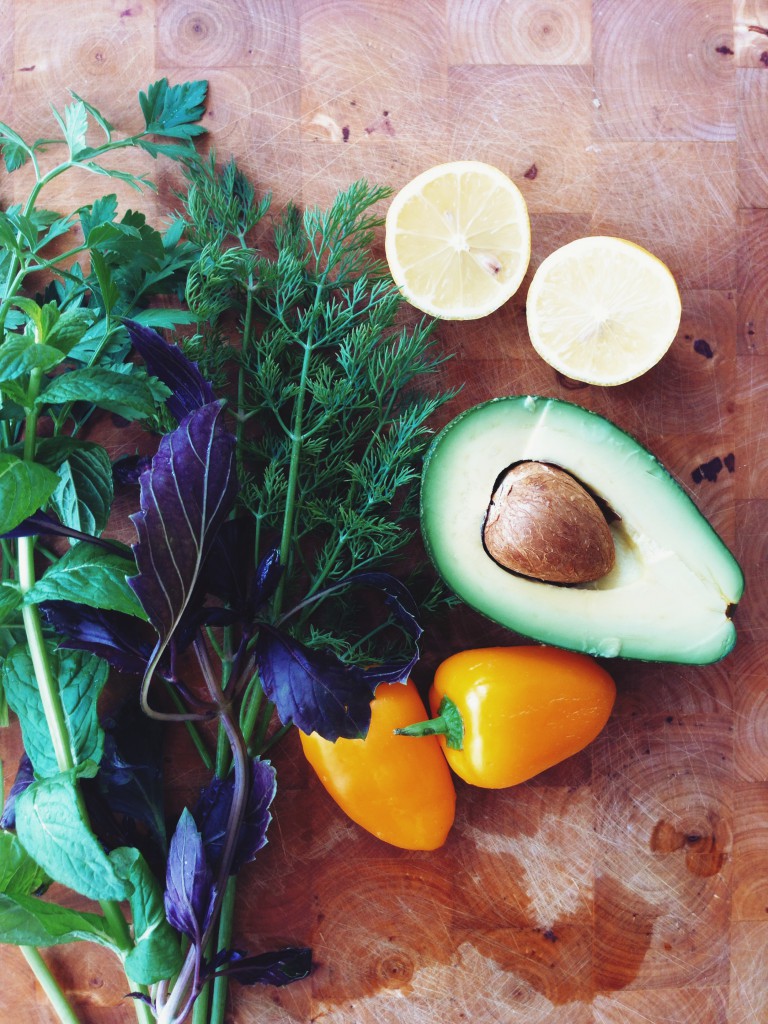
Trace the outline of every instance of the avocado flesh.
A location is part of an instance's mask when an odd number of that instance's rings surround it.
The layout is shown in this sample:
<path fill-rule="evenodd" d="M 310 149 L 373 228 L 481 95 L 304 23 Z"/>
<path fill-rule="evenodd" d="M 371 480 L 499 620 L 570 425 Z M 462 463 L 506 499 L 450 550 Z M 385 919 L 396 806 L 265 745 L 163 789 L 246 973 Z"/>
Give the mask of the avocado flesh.
<path fill-rule="evenodd" d="M 733 556 L 687 495 L 652 454 L 629 435 L 599 415 L 566 401 L 528 396 L 495 399 L 467 410 L 446 426 L 432 444 L 425 463 L 422 485 L 422 530 L 427 550 L 444 581 L 466 604 L 512 630 L 545 643 L 601 656 L 703 665 L 720 659 L 732 649 L 737 635 L 730 614 L 743 593 L 743 575 Z M 496 564 L 483 547 L 482 529 L 494 485 L 501 471 L 524 459 L 552 463 L 569 472 L 621 517 L 610 524 L 616 550 L 616 564 L 609 574 L 592 583 L 564 587 L 516 575 Z"/>

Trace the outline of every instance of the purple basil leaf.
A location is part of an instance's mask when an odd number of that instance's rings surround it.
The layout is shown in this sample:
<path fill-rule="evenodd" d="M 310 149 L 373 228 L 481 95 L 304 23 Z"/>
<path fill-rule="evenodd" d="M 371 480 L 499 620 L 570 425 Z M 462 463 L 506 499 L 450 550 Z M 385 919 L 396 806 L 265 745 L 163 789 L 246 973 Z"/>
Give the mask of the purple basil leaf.
<path fill-rule="evenodd" d="M 53 534 L 64 528 L 58 520 L 42 511 L 37 511 L 19 523 L 15 528 L 0 535 L 4 539 L 13 539 L 24 537 L 35 536 L 41 534 Z"/>
<path fill-rule="evenodd" d="M 252 607 L 255 611 L 272 597 L 276 589 L 282 573 L 282 568 L 279 557 L 279 552 L 278 548 L 273 548 L 264 556 L 257 567 L 252 583 L 250 599 Z"/>
<path fill-rule="evenodd" d="M 89 651 L 104 659 L 118 671 L 139 675 L 143 675 L 156 643 L 156 633 L 150 625 L 137 617 L 116 611 L 96 609 L 68 601 L 46 601 L 39 606 L 46 621 L 60 638 L 59 647 Z"/>
<path fill-rule="evenodd" d="M 140 511 L 131 517 L 139 538 L 133 548 L 139 575 L 130 578 L 129 582 L 160 638 L 144 677 L 145 692 L 157 664 L 188 606 L 213 539 L 232 508 L 237 490 L 234 456 L 234 438 L 224 425 L 222 404 L 212 403 L 190 413 L 177 429 L 163 437 L 149 469 L 141 477 Z"/>
<path fill-rule="evenodd" d="M 154 843 L 147 843 L 147 835 L 139 829 L 133 820 L 116 815 L 98 785 L 97 779 L 85 778 L 79 781 L 91 829 L 105 851 L 109 852 L 122 847 L 138 848 L 152 864 L 153 869 L 158 870 L 158 877 L 162 877 L 165 867 L 165 854 L 157 850 Z"/>
<path fill-rule="evenodd" d="M 35 781 L 32 763 L 27 754 L 23 753 L 20 759 L 15 779 L 7 797 L 0 820 L 0 829 L 14 829 L 16 820 L 15 807 L 17 797 Z"/>
<path fill-rule="evenodd" d="M 273 595 L 281 574 L 278 549 L 271 550 L 261 561 L 254 572 L 252 568 L 254 537 L 253 521 L 241 517 L 224 521 L 214 537 L 197 582 L 190 604 L 193 609 L 197 625 L 229 625 L 238 621 L 248 625 L 252 623 L 258 609 Z M 227 607 L 215 606 L 205 603 L 209 596 L 217 597 Z"/>
<path fill-rule="evenodd" d="M 251 762 L 249 790 L 245 813 L 229 873 L 236 874 L 243 865 L 253 860 L 256 854 L 267 842 L 267 831 L 271 818 L 269 809 L 276 792 L 275 771 L 270 762 L 256 759 Z M 231 775 L 224 779 L 214 777 L 202 791 L 194 812 L 194 817 L 202 835 L 207 860 L 213 872 L 218 872 L 227 834 L 229 816 L 234 792 L 234 779 Z"/>
<path fill-rule="evenodd" d="M 143 1003 L 154 1010 L 154 1005 L 151 998 L 147 995 L 137 992 L 130 992 L 126 994 L 126 997 Z"/>
<path fill-rule="evenodd" d="M 211 871 L 206 861 L 202 838 L 189 811 L 184 808 L 170 843 L 166 874 L 166 886 L 164 900 L 167 920 L 178 931 L 187 936 L 199 946 L 210 919 L 215 893 Z"/>
<path fill-rule="evenodd" d="M 264 692 L 273 703 L 283 724 L 293 723 L 306 733 L 316 732 L 332 742 L 341 737 L 354 738 L 366 734 L 370 723 L 370 703 L 374 696 L 375 682 L 367 677 L 365 671 L 357 666 L 344 664 L 331 652 L 310 649 L 288 635 L 266 625 L 261 625 L 256 646 L 256 656 Z"/>
<path fill-rule="evenodd" d="M 313 966 L 311 949 L 306 947 L 290 947 L 254 956 L 246 956 L 238 951 L 232 951 L 229 955 L 229 963 L 222 971 L 242 985 L 262 984 L 276 986 L 284 986 L 305 978 L 310 974 Z"/>
<path fill-rule="evenodd" d="M 417 620 L 418 608 L 414 599 L 407 587 L 398 579 L 389 573 L 369 571 L 356 573 L 346 578 L 342 583 L 369 586 L 384 594 L 385 603 L 391 610 L 396 620 L 410 636 L 417 640 L 422 636 L 423 631 Z"/>
<path fill-rule="evenodd" d="M 410 658 L 404 661 L 383 662 L 380 664 L 362 669 L 361 672 L 366 681 L 375 688 L 381 683 L 405 683 L 420 658 L 420 653 L 417 648 Z"/>
<path fill-rule="evenodd" d="M 0 539 L 11 539 L 41 535 L 51 535 L 64 536 L 100 546 L 110 551 L 116 551 L 124 556 L 126 550 L 120 545 L 107 539 L 91 535 L 66 526 L 57 519 L 42 511 L 38 511 L 25 519 L 12 530 L 0 535 Z"/>
<path fill-rule="evenodd" d="M 222 404 L 214 403 L 191 413 L 178 428 L 163 437 L 149 469 L 141 477 L 141 510 L 130 517 L 139 536 L 134 551 L 139 574 L 129 580 L 152 624 L 164 640 L 171 635 L 189 600 L 214 536 L 231 509 L 237 489 L 234 467 L 234 437 L 224 428 Z"/>
<path fill-rule="evenodd" d="M 99 773 L 95 780 L 113 812 L 132 822 L 145 826 L 159 848 L 165 850 L 167 843 L 165 824 L 162 763 L 163 751 L 163 729 L 159 722 L 145 716 L 135 700 L 129 700 L 111 717 L 104 721 L 104 750 Z"/>
<path fill-rule="evenodd" d="M 112 465 L 112 475 L 114 483 L 120 485 L 138 485 L 142 473 L 150 467 L 151 457 L 146 455 L 132 455 L 119 458 Z"/>
<path fill-rule="evenodd" d="M 204 378 L 196 364 L 185 356 L 180 348 L 165 341 L 156 330 L 126 319 L 125 324 L 134 347 L 145 362 L 149 374 L 158 378 L 173 392 L 166 400 L 167 409 L 180 422 L 191 412 L 215 401 L 215 395 L 212 385 Z"/>
<path fill-rule="evenodd" d="M 241 612 L 247 602 L 249 581 L 252 568 L 254 537 L 253 521 L 249 518 L 241 517 L 225 521 L 213 539 L 199 578 L 198 587 L 203 595 L 214 595 L 227 605 Z"/>

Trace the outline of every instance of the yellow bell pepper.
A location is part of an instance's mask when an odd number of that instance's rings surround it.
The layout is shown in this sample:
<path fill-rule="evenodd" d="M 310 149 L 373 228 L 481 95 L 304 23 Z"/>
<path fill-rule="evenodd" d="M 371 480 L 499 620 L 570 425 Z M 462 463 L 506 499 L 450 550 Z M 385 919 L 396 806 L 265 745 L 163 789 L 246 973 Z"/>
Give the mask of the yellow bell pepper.
<path fill-rule="evenodd" d="M 456 774 L 470 784 L 486 788 L 504 788 L 524 782 L 583 749 L 602 731 L 615 703 L 616 688 L 612 678 L 591 656 L 544 646 L 520 646 L 466 650 L 453 655 L 439 665 L 428 699 L 434 719 L 398 730 L 400 736 L 438 736 L 450 765 Z"/>

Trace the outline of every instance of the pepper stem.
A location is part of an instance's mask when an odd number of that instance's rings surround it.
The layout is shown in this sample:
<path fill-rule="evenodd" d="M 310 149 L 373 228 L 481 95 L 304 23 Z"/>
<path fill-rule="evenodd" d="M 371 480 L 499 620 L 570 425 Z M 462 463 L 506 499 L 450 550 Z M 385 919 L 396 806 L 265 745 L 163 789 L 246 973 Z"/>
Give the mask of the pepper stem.
<path fill-rule="evenodd" d="M 436 717 L 427 721 L 416 723 L 394 730 L 396 735 L 419 737 L 435 735 L 444 735 L 447 748 L 458 750 L 463 749 L 464 731 L 464 722 L 458 707 L 451 699 L 446 696 L 441 700 Z"/>

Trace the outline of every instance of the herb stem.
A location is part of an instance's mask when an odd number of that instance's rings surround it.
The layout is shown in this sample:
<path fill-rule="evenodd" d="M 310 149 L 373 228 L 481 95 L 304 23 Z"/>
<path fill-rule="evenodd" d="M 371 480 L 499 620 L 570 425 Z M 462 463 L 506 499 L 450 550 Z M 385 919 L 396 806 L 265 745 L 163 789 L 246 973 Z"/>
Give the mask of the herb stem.
<path fill-rule="evenodd" d="M 209 771 L 213 769 L 213 760 L 197 727 L 196 722 L 186 719 L 184 724 L 192 742 L 196 749 L 204 765 Z M 174 687 L 168 680 L 164 680 L 167 692 L 178 711 L 183 715 L 187 710 L 180 696 Z"/>
<path fill-rule="evenodd" d="M 7 277 L 4 296 L 0 308 L 0 330 L 3 329 L 8 311 L 26 276 L 26 268 L 19 269 L 18 265 L 20 261 L 18 257 L 14 257 L 11 263 Z"/>
<path fill-rule="evenodd" d="M 157 1019 L 160 1024 L 184 1021 L 199 991 L 201 951 L 207 947 L 219 917 L 228 883 L 234 855 L 247 802 L 249 783 L 248 752 L 233 711 L 215 675 L 203 636 L 199 633 L 192 644 L 211 700 L 217 705 L 220 722 L 226 732 L 233 758 L 234 778 L 233 793 L 216 887 L 216 894 L 210 914 L 210 922 L 203 935 L 200 944 L 191 946 L 167 1002 L 159 1008 Z"/>
<path fill-rule="evenodd" d="M 246 746 L 234 715 L 233 710 L 216 678 L 204 640 L 199 635 L 194 642 L 194 646 L 211 700 L 218 706 L 220 721 L 224 728 L 232 750 L 235 781 L 225 843 L 222 853 L 217 898 L 220 905 L 237 843 L 239 838 L 240 826 L 245 809 L 248 793 L 248 758 Z M 211 919 L 215 918 L 217 909 L 215 904 Z"/>
<path fill-rule="evenodd" d="M 301 371 L 293 419 L 291 437 L 291 451 L 284 509 L 283 525 L 279 550 L 280 563 L 284 570 L 277 588 L 276 607 L 280 608 L 288 567 L 288 560 L 292 544 L 298 486 L 298 478 L 302 444 L 302 430 L 303 414 L 312 349 L 311 341 L 308 340 L 305 344 Z"/>
<path fill-rule="evenodd" d="M 235 876 L 230 876 L 227 883 L 221 908 L 216 949 L 230 949 L 234 922 L 234 912 L 237 888 L 237 880 Z M 214 979 L 209 1020 L 207 1024 L 224 1024 L 229 980 L 225 974 L 218 974 Z"/>
<path fill-rule="evenodd" d="M 70 738 L 58 683 L 54 677 L 37 604 L 24 604 L 22 608 L 22 617 L 30 656 L 59 772 L 68 772 L 75 768 L 75 760 L 70 744 Z M 35 585 L 34 537 L 20 537 L 18 541 L 18 561 L 19 587 L 23 596 Z M 29 393 L 32 405 L 25 422 L 24 459 L 31 462 L 35 457 L 37 414 L 35 402 L 43 371 L 33 370 L 30 374 Z M 124 952 L 133 947 L 128 925 L 118 904 L 110 901 L 100 901 L 100 905 L 119 949 Z M 135 1000 L 135 1008 L 138 1024 L 146 1024 L 151 1018 L 147 1016 L 148 1009 L 141 1001 Z M 75 790 L 83 821 L 88 823 L 88 817 L 81 791 L 76 785 Z M 130 989 L 146 993 L 146 987 L 136 985 L 128 978 Z"/>
<path fill-rule="evenodd" d="M 269 739 L 262 743 L 260 747 L 255 750 L 255 755 L 262 757 L 293 729 L 293 722 L 280 727 Z"/>
<path fill-rule="evenodd" d="M 70 771 L 76 766 L 69 741 L 68 729 L 58 686 L 51 668 L 37 605 L 30 604 L 22 606 L 22 616 L 26 634 L 28 647 L 58 768 L 62 772 Z M 116 943 L 122 952 L 132 949 L 132 941 L 127 923 L 119 905 L 111 901 L 100 901 L 100 905 Z M 18 539 L 19 551 L 19 581 L 22 594 L 26 593 L 34 584 L 34 542 L 32 537 Z M 148 1015 L 148 1008 L 139 1000 L 135 1000 L 134 1007 L 139 1024 L 147 1024 L 152 1019 Z M 88 824 L 88 817 L 79 787 L 75 789 L 83 820 Z M 130 989 L 146 995 L 146 988 L 135 984 L 128 978 Z"/>
<path fill-rule="evenodd" d="M 19 950 L 31 969 L 59 1020 L 64 1024 L 80 1024 L 79 1018 L 66 998 L 62 990 L 39 951 L 35 947 L 25 946 L 19 946 Z"/>
<path fill-rule="evenodd" d="M 243 479 L 243 439 L 245 422 L 243 418 L 243 411 L 245 403 L 245 370 L 242 360 L 238 364 L 237 383 L 237 412 L 235 428 L 236 438 L 235 447 L 239 479 Z M 247 351 L 251 333 L 254 303 L 253 298 L 254 278 L 253 271 L 250 269 L 247 280 L 246 301 L 243 323 L 242 340 L 243 351 Z M 238 238 L 241 247 L 244 251 L 248 249 L 244 235 L 240 234 Z"/>
<path fill-rule="evenodd" d="M 241 720 L 240 727 L 246 743 L 250 742 L 264 697 L 264 691 L 257 673 L 248 685 L 247 697 L 241 706 Z"/>
<path fill-rule="evenodd" d="M 249 750 L 258 752 L 264 747 L 266 735 L 268 729 L 274 713 L 275 707 L 274 703 L 270 701 L 266 701 L 263 706 L 259 727 L 249 745 Z"/>
<path fill-rule="evenodd" d="M 209 1008 L 209 1001 L 211 986 L 211 982 L 206 982 L 201 989 L 193 1005 L 192 1018 L 192 1024 L 210 1024 L 210 1019 L 208 1014 Z"/>

